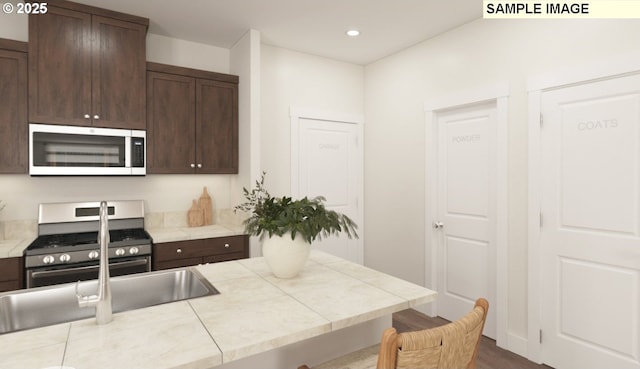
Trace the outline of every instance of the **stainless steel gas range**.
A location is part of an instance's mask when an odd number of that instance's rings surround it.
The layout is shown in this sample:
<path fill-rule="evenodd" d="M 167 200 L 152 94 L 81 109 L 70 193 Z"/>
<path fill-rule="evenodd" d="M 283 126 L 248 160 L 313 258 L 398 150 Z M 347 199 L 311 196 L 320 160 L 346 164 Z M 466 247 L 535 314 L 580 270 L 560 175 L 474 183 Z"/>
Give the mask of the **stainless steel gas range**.
<path fill-rule="evenodd" d="M 100 202 L 81 202 L 77 203 L 56 203 L 40 204 L 38 220 L 38 236 L 24 251 L 26 282 L 26 287 L 30 288 L 82 280 L 96 279 L 98 275 L 100 252 L 98 240 L 99 210 Z M 109 234 L 110 238 L 109 249 L 110 275 L 114 276 L 151 271 L 152 239 L 144 229 L 144 201 L 108 201 Z"/>

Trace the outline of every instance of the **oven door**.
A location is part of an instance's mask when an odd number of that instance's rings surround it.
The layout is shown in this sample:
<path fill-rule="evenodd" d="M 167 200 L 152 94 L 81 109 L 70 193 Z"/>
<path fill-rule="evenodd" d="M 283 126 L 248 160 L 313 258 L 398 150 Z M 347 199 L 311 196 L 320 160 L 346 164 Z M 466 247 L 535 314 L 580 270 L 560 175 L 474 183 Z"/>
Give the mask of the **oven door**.
<path fill-rule="evenodd" d="M 83 280 L 92 280 L 98 278 L 99 264 L 95 263 L 90 265 L 82 264 L 75 266 L 71 265 L 67 265 L 61 268 L 43 268 L 27 269 L 26 274 L 26 288 L 31 288 L 71 282 L 75 282 Z M 114 277 L 123 275 L 147 272 L 151 271 L 150 256 L 145 256 L 128 259 L 121 259 L 114 262 L 110 262 L 109 266 L 110 276 Z"/>

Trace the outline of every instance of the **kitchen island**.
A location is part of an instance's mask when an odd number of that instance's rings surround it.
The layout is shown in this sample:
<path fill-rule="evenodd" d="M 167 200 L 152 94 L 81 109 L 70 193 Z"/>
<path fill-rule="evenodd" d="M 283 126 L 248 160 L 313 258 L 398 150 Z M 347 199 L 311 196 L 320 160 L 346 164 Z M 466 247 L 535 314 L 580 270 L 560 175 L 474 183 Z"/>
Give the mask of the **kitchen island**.
<path fill-rule="evenodd" d="M 391 313 L 433 301 L 437 293 L 428 289 L 318 251 L 314 250 L 303 272 L 294 279 L 279 279 L 273 276 L 262 257 L 197 266 L 198 270 L 219 290 L 220 294 L 114 314 L 114 322 L 98 327 L 93 318 L 8 334 L 0 335 L 0 368 L 43 368 L 61 365 L 76 368 L 192 368 L 295 367 L 303 363 L 311 365 L 379 341 L 382 330 L 391 325 Z"/>

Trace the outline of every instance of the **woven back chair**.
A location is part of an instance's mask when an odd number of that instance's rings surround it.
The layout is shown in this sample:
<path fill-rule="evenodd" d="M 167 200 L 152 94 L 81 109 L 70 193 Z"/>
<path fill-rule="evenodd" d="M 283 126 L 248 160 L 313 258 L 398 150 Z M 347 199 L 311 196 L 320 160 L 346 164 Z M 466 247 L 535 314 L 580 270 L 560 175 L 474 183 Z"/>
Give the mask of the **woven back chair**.
<path fill-rule="evenodd" d="M 487 299 L 479 298 L 475 303 L 473 310 L 461 318 L 444 326 L 413 332 L 407 332 L 398 334 L 395 328 L 388 328 L 383 333 L 381 342 L 378 349 L 374 346 L 332 360 L 315 367 L 319 369 L 340 368 L 361 369 L 377 367 L 377 369 L 423 368 L 438 369 L 452 369 L 475 368 L 477 353 L 489 305 Z M 305 364 L 298 369 L 309 369 Z"/>
<path fill-rule="evenodd" d="M 377 369 L 412 368 L 475 368 L 478 348 L 488 310 L 488 301 L 480 297 L 476 302 L 473 310 L 458 320 L 440 327 L 414 332 L 408 332 L 397 334 L 394 328 L 386 329 L 383 335 L 378 355 Z"/>

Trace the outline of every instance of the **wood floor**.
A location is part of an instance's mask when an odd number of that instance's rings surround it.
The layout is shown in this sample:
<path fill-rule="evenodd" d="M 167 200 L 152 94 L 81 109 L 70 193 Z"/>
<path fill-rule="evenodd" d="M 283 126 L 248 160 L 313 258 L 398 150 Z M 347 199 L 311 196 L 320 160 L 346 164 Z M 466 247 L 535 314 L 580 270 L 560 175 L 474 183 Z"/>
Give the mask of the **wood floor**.
<path fill-rule="evenodd" d="M 550 367 L 534 363 L 512 352 L 497 347 L 495 341 L 486 337 L 482 337 L 477 359 L 477 369 L 486 369 L 495 368 L 508 369 L 512 368 L 516 369 L 551 369 Z M 393 314 L 393 326 L 399 332 L 412 331 L 431 328 L 450 322 L 441 318 L 431 318 L 413 309 L 409 309 Z"/>

